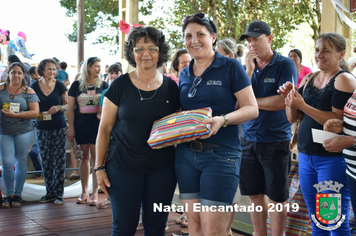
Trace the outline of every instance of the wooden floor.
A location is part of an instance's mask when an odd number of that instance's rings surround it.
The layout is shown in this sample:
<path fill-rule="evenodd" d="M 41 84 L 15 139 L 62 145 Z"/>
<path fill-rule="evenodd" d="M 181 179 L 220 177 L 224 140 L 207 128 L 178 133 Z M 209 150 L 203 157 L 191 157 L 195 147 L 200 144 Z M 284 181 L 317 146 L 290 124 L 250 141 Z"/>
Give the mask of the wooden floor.
<path fill-rule="evenodd" d="M 62 205 L 56 205 L 52 203 L 24 202 L 22 206 L 19 208 L 4 209 L 0 208 L 0 236 L 15 236 L 20 235 L 43 236 L 57 235 L 64 236 L 70 235 L 77 236 L 111 235 L 111 208 L 99 209 L 85 205 L 76 204 L 76 199 L 65 199 L 65 203 Z M 177 213 L 170 213 L 168 223 L 169 228 L 166 232 L 166 236 L 172 235 L 172 233 L 182 229 L 179 225 L 175 224 L 175 219 L 180 215 Z M 136 233 L 137 236 L 142 236 L 144 231 L 139 229 Z M 103 194 L 99 194 L 99 201 L 103 201 L 105 197 Z M 233 233 L 234 236 L 242 234 Z"/>

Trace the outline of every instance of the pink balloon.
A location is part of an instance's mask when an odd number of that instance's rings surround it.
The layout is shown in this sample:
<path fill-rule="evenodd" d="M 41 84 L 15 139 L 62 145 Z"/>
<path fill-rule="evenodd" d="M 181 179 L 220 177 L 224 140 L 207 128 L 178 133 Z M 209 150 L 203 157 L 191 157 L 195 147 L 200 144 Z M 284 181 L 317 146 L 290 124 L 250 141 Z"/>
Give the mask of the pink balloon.
<path fill-rule="evenodd" d="M 7 34 L 6 36 L 3 32 L 1 33 L 0 34 L 0 44 L 4 45 L 8 45 L 10 41 L 8 39 Z"/>
<path fill-rule="evenodd" d="M 24 32 L 20 31 L 19 31 L 17 35 L 18 36 L 22 38 L 23 38 L 24 42 L 28 41 L 26 40 L 26 36 Z"/>

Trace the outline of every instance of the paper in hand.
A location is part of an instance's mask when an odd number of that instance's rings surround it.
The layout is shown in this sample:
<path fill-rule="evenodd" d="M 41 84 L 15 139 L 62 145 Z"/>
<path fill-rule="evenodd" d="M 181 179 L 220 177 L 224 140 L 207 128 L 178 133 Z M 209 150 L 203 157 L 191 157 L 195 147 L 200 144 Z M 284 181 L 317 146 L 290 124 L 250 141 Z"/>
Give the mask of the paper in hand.
<path fill-rule="evenodd" d="M 324 141 L 332 138 L 336 136 L 338 136 L 338 134 L 322 130 L 320 130 L 312 128 L 312 132 L 313 142 L 323 144 Z"/>

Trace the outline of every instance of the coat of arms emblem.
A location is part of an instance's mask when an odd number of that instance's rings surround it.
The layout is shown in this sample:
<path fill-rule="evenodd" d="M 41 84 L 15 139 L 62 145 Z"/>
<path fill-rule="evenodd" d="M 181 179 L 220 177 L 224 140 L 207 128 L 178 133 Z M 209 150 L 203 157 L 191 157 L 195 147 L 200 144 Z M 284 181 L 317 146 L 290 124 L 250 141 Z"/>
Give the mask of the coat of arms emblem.
<path fill-rule="evenodd" d="M 316 215 L 312 214 L 312 219 L 316 226 L 324 230 L 329 230 L 327 231 L 333 230 L 339 228 L 344 221 L 346 216 L 341 214 L 341 200 L 342 196 L 341 195 L 340 190 L 344 185 L 335 181 L 335 184 L 333 184 L 333 181 L 324 181 L 325 185 L 321 182 L 312 186 L 317 189 L 316 200 Z M 332 191 L 336 193 L 320 193 L 323 191 Z M 332 225 L 334 226 L 326 226 L 321 224 Z"/>

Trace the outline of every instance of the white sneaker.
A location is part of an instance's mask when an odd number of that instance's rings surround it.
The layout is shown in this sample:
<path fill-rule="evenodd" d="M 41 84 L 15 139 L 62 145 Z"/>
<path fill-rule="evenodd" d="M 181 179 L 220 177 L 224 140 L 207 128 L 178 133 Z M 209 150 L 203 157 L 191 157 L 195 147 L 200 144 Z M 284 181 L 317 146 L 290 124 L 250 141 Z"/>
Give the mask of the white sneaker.
<path fill-rule="evenodd" d="M 58 196 L 54 202 L 54 204 L 59 205 L 63 204 L 64 203 L 63 198 L 60 198 Z"/>

